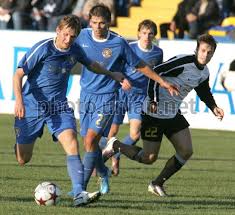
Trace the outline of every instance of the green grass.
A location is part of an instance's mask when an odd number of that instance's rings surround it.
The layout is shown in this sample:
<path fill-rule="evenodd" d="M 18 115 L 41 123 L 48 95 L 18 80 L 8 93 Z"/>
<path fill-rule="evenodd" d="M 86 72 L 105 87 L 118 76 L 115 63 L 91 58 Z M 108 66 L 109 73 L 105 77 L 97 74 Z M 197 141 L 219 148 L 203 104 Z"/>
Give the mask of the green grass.
<path fill-rule="evenodd" d="M 192 158 L 182 170 L 171 178 L 166 184 L 167 190 L 172 196 L 168 198 L 159 198 L 147 192 L 147 187 L 151 179 L 157 176 L 167 159 L 174 153 L 173 148 L 167 139 L 163 141 L 159 160 L 152 165 L 145 165 L 130 161 L 123 156 L 121 162 L 121 172 L 120 176 L 111 178 L 111 193 L 102 197 L 99 201 L 83 208 L 73 208 L 71 199 L 66 196 L 66 192 L 70 190 L 70 183 L 66 169 L 64 153 L 60 145 L 53 143 L 49 133 L 45 130 L 44 135 L 35 146 L 33 159 L 26 167 L 19 167 L 16 162 L 13 151 L 13 147 L 15 140 L 13 126 L 13 116 L 7 115 L 0 115 L 0 215 L 17 214 L 29 215 L 36 214 L 84 214 L 88 215 L 109 214 L 142 214 L 147 215 L 156 214 L 173 215 L 177 214 L 182 215 L 196 214 L 204 215 L 215 214 L 222 215 L 235 214 L 235 132 L 192 130 L 192 135 L 194 147 L 194 154 Z M 52 181 L 56 183 L 61 187 L 63 194 L 60 204 L 54 207 L 41 207 L 36 205 L 33 198 L 33 190 L 41 181 Z M 89 191 L 98 190 L 97 178 L 92 177 L 89 186 Z M 120 137 L 123 137 L 128 131 L 128 126 L 123 126 L 120 132 Z M 141 141 L 137 144 L 141 145 Z"/>

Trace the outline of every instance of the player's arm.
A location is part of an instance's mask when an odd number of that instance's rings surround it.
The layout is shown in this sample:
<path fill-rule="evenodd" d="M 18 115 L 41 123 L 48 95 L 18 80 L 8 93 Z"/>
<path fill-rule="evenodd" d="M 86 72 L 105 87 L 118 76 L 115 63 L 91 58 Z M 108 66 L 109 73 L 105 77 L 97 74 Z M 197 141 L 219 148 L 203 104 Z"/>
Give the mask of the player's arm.
<path fill-rule="evenodd" d="M 166 88 L 173 97 L 174 93 L 176 95 L 178 95 L 179 91 L 177 87 L 174 85 L 166 81 L 153 70 L 143 61 L 141 60 L 139 64 L 136 66 L 136 70 L 137 69 L 145 75 L 156 82 L 158 82 L 159 83 L 161 87 Z"/>
<path fill-rule="evenodd" d="M 101 74 L 110 76 L 113 79 L 121 84 L 124 90 L 127 90 L 131 88 L 131 84 L 125 77 L 122 73 L 118 72 L 112 72 L 108 70 L 102 66 L 98 63 L 94 61 L 88 66 L 88 69 L 92 71 L 97 74 Z"/>
<path fill-rule="evenodd" d="M 25 110 L 23 102 L 22 93 L 22 80 L 25 74 L 22 68 L 18 68 L 15 73 L 13 79 L 13 87 L 16 99 L 15 103 L 15 107 L 14 112 L 15 110 L 15 116 L 19 118 L 19 119 L 23 118 L 25 114 Z"/>
<path fill-rule="evenodd" d="M 201 101 L 203 101 L 207 106 L 207 107 L 211 109 L 211 110 L 218 119 L 222 120 L 224 116 L 224 112 L 223 109 L 219 108 L 216 103 L 210 89 L 209 82 L 209 78 L 206 79 L 206 80 L 199 84 L 199 86 L 195 88 L 195 90 Z"/>

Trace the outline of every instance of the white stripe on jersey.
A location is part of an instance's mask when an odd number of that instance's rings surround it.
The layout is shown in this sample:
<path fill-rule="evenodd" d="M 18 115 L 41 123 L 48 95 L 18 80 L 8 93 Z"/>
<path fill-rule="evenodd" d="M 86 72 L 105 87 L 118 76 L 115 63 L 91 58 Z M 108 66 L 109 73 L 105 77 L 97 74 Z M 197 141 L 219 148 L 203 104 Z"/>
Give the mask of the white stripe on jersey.
<path fill-rule="evenodd" d="M 206 65 L 204 68 L 199 67 L 195 62 L 195 56 L 191 55 L 179 55 L 158 66 L 154 67 L 155 71 L 156 71 L 167 81 L 175 85 L 179 88 L 179 95 L 171 96 L 167 90 L 160 87 L 158 83 L 149 81 L 148 88 L 148 96 L 145 101 L 143 107 L 143 111 L 152 116 L 156 118 L 172 118 L 176 115 L 183 100 L 188 94 L 192 90 L 197 87 L 203 82 L 208 79 L 209 75 L 209 71 Z M 157 106 L 158 111 L 155 113 L 149 113 L 148 108 L 149 101 L 153 101 L 157 102 L 158 108 Z"/>
<path fill-rule="evenodd" d="M 38 49 L 46 43 L 54 39 L 52 38 L 49 39 L 42 43 L 37 47 L 35 49 L 29 56 L 26 60 L 25 63 L 26 64 L 34 54 Z"/>

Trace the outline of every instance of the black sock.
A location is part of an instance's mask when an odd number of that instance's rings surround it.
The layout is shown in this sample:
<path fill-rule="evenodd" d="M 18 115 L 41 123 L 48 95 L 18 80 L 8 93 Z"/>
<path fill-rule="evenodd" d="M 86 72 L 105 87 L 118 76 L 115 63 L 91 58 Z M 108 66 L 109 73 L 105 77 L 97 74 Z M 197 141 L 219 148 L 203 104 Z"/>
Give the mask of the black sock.
<path fill-rule="evenodd" d="M 113 143 L 113 148 L 116 153 L 120 152 L 132 160 L 135 160 L 139 162 L 138 155 L 137 157 L 138 153 L 142 150 L 142 148 L 134 145 L 127 145 L 117 140 Z"/>
<path fill-rule="evenodd" d="M 159 175 L 156 179 L 152 181 L 153 185 L 157 185 L 162 186 L 167 179 L 168 179 L 174 174 L 178 171 L 180 170 L 183 165 L 184 164 L 181 164 L 175 156 L 174 156 L 170 158 L 167 162 L 165 166 Z"/>

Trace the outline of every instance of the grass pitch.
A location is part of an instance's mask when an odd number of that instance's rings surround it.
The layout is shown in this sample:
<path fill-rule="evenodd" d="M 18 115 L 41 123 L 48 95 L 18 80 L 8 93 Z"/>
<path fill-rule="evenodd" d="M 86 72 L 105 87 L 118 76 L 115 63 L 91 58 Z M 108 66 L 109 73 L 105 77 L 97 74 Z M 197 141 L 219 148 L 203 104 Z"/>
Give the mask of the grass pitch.
<path fill-rule="evenodd" d="M 110 178 L 111 192 L 106 195 L 101 197 L 99 201 L 88 206 L 80 208 L 72 208 L 72 201 L 66 194 L 70 189 L 70 181 L 67 174 L 64 152 L 59 144 L 54 144 L 51 139 L 50 135 L 46 128 L 42 139 L 38 140 L 35 146 L 33 158 L 29 164 L 24 167 L 20 167 L 17 165 L 13 151 L 13 147 L 15 140 L 13 126 L 13 116 L 7 115 L 0 115 L 0 215 L 19 214 L 25 215 L 40 214 L 80 214 L 93 215 L 116 214 L 120 215 L 127 214 L 132 214 L 149 215 L 153 214 L 176 215 L 187 215 L 191 214 L 210 215 L 214 214 L 223 215 L 235 214 L 235 132 L 196 130 L 192 130 L 192 134 L 194 149 L 194 153 L 192 159 L 175 175 L 166 183 L 166 190 L 172 196 L 167 198 L 160 198 L 147 192 L 147 187 L 151 179 L 157 176 L 166 161 L 174 152 L 173 148 L 167 139 L 163 140 L 159 160 L 152 165 L 147 165 L 139 164 L 122 156 L 120 176 Z M 63 193 L 61 201 L 57 206 L 47 207 L 39 206 L 34 202 L 33 193 L 36 186 L 43 181 L 52 181 L 59 185 Z M 89 191 L 94 191 L 98 189 L 97 178 L 92 176 L 89 186 Z M 123 126 L 120 132 L 120 138 L 123 138 L 128 131 L 128 126 Z M 81 143 L 81 151 L 84 151 Z M 141 145 L 141 141 L 137 144 Z"/>

